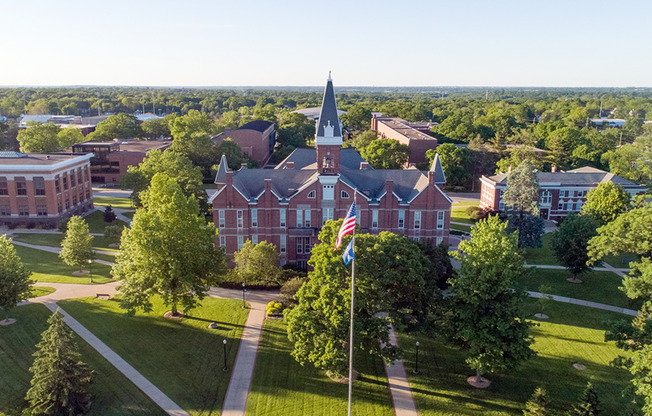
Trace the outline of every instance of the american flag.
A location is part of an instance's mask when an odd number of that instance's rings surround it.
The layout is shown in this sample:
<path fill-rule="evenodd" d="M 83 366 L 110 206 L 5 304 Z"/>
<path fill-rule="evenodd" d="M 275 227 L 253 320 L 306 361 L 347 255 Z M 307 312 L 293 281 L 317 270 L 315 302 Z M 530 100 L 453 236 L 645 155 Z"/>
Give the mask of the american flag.
<path fill-rule="evenodd" d="M 355 228 L 356 222 L 356 211 L 355 202 L 353 202 L 344 220 L 338 233 L 336 241 L 334 250 L 337 250 L 340 246 L 342 242 L 343 237 L 353 232 Z"/>

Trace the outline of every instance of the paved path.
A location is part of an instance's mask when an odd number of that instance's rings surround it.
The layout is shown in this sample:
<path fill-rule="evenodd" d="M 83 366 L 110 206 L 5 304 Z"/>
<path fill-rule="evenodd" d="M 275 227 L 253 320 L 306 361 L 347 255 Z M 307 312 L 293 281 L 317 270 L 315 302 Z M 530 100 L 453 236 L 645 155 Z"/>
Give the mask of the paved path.
<path fill-rule="evenodd" d="M 480 202 L 481 193 L 458 193 L 446 192 L 447 196 L 455 203 L 466 202 Z"/>
<path fill-rule="evenodd" d="M 617 274 L 622 277 L 624 277 L 625 273 L 629 273 L 632 269 L 624 268 L 615 268 L 611 266 L 604 262 L 602 267 L 594 267 L 593 270 L 600 271 L 608 271 L 613 272 Z M 530 268 L 535 267 L 545 269 L 566 270 L 565 266 L 553 265 L 545 265 L 527 264 L 523 266 Z"/>
<path fill-rule="evenodd" d="M 44 251 L 57 254 L 59 253 L 61 249 L 60 247 L 56 247 L 40 245 L 35 245 L 17 241 L 13 240 L 12 244 L 26 247 L 30 248 Z M 115 265 L 115 263 L 99 259 L 94 259 L 92 262 L 106 265 L 111 266 Z M 111 251 L 99 251 L 95 253 L 98 254 L 117 255 L 119 252 Z"/>
<path fill-rule="evenodd" d="M 258 345 L 261 337 L 266 312 L 265 308 L 268 302 L 278 297 L 278 292 L 257 291 L 248 293 L 246 298 L 250 306 L 250 311 L 242 335 L 230 381 L 222 408 L 222 416 L 240 416 L 245 414 L 248 396 L 251 386 L 256 359 Z M 239 290 L 214 288 L 209 291 L 209 296 L 222 298 L 241 299 L 243 293 Z"/>
<path fill-rule="evenodd" d="M 412 392 L 402 360 L 396 360 L 389 366 L 385 361 L 384 363 L 389 385 L 392 401 L 396 416 L 417 416 L 418 414 L 414 401 Z M 398 346 L 396 335 L 393 326 L 390 324 L 389 336 L 391 345 Z"/>
<path fill-rule="evenodd" d="M 634 310 L 623 308 L 613 306 L 579 299 L 564 297 L 565 296 L 551 295 L 544 294 L 537 292 L 528 292 L 530 296 L 537 298 L 541 298 L 545 296 L 549 296 L 555 301 L 578 305 L 590 307 L 603 310 L 615 312 L 632 316 L 637 316 L 638 312 Z"/>

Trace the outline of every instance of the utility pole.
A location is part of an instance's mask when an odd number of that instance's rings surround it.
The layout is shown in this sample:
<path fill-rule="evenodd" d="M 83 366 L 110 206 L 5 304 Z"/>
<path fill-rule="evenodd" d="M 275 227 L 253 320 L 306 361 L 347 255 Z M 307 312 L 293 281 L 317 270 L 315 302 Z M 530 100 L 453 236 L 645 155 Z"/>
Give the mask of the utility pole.
<path fill-rule="evenodd" d="M 600 101 L 600 105 L 599 118 L 602 118 L 602 101 Z"/>
<path fill-rule="evenodd" d="M 620 135 L 619 146 L 617 147 L 621 147 L 622 145 L 622 139 L 623 133 L 621 129 Z"/>

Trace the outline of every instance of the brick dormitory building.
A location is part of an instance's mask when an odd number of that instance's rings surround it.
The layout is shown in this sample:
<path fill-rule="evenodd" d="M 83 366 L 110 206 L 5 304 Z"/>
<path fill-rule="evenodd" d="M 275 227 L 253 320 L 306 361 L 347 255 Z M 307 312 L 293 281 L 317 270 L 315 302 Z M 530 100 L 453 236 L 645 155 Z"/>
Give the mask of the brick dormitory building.
<path fill-rule="evenodd" d="M 44 154 L 36 153 L 0 152 L 0 224 L 9 226 L 20 225 L 28 226 L 35 225 L 54 227 L 62 218 L 81 213 L 93 208 L 92 191 L 89 160 L 94 154 L 83 155 L 60 153 Z"/>
<path fill-rule="evenodd" d="M 441 189 L 445 179 L 438 157 L 428 172 L 422 172 L 414 168 L 399 170 L 375 170 L 354 149 L 342 148 L 342 129 L 338 114 L 332 82 L 329 77 L 325 90 L 320 114 L 316 127 L 315 149 L 297 149 L 273 169 L 248 169 L 244 167 L 237 171 L 229 170 L 223 155 L 215 181 L 217 190 L 212 197 L 214 224 L 219 230 L 218 244 L 230 255 L 241 248 L 247 239 L 255 243 L 266 241 L 273 243 L 279 252 L 282 264 L 293 264 L 305 269 L 313 245 L 317 243 L 319 230 L 327 220 L 343 218 L 356 195 L 357 202 L 357 220 L 363 232 L 376 234 L 384 230 L 402 234 L 415 240 L 430 241 L 434 244 L 448 241 L 451 201 Z"/>

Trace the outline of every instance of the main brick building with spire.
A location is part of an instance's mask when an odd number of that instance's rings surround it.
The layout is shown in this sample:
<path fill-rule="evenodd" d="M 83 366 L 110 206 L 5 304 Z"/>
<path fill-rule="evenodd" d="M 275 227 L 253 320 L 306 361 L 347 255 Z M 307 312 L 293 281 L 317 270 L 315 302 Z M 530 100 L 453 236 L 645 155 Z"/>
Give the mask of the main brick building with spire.
<path fill-rule="evenodd" d="M 237 171 L 230 170 L 223 155 L 215 181 L 217 190 L 212 197 L 214 223 L 219 231 L 219 243 L 229 255 L 240 249 L 247 239 L 255 243 L 267 241 L 276 245 L 283 264 L 289 263 L 305 269 L 313 245 L 317 243 L 319 230 L 327 220 L 336 220 L 344 217 L 355 196 L 357 200 L 357 221 L 364 233 L 377 233 L 387 231 L 402 234 L 415 240 L 430 241 L 434 244 L 448 241 L 451 201 L 441 188 L 446 179 L 437 156 L 428 172 L 422 172 L 414 168 L 399 170 L 375 170 L 352 148 L 343 148 L 342 126 L 339 119 L 332 82 L 329 75 L 325 90 L 320 115 L 316 127 L 315 149 L 297 149 L 273 169 L 248 169 L 244 167 Z"/>

